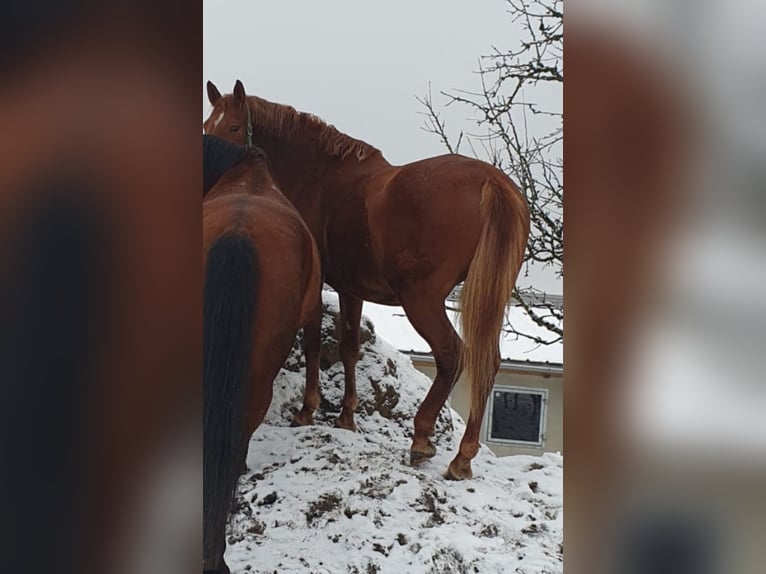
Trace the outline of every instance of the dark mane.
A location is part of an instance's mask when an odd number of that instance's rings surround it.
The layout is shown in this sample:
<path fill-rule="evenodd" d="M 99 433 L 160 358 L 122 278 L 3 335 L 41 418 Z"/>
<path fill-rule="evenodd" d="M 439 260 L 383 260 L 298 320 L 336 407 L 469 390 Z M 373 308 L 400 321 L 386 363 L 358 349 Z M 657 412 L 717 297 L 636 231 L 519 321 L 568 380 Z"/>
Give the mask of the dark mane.
<path fill-rule="evenodd" d="M 203 136 L 203 197 L 218 181 L 223 174 L 230 169 L 238 164 L 245 156 L 247 151 L 245 147 L 238 145 L 216 136 L 205 134 Z"/>
<path fill-rule="evenodd" d="M 266 167 L 270 169 L 270 163 L 268 157 L 261 148 L 256 146 L 249 149 L 214 135 L 203 134 L 203 198 L 227 171 L 238 165 L 248 158 L 265 162 Z"/>

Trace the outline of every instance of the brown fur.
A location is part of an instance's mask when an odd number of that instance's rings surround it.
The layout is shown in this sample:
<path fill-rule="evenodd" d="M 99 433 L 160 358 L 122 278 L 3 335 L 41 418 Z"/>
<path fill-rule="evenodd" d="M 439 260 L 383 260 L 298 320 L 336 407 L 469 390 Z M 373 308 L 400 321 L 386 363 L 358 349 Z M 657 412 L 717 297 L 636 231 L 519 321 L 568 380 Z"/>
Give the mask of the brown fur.
<path fill-rule="evenodd" d="M 325 123 L 305 114 L 246 94 L 238 81 L 233 95 L 222 96 L 215 90 L 209 99 L 214 106 L 210 118 L 223 117 L 217 125 L 208 118 L 204 130 L 243 144 L 247 102 L 253 115 L 254 142 L 265 150 L 272 162 L 275 179 L 305 219 L 320 249 L 326 281 L 339 292 L 343 325 L 341 353 L 346 375 L 346 391 L 337 425 L 354 430 L 353 412 L 356 407 L 355 374 L 362 300 L 402 306 L 415 329 L 430 345 L 437 365 L 437 376 L 417 415 L 410 459 L 417 464 L 436 453 L 429 436 L 433 433 L 435 421 L 461 371 L 462 342 L 446 316 L 444 301 L 456 284 L 467 279 L 463 301 L 465 334 L 469 349 L 464 357 L 472 389 L 472 413 L 460 450 L 450 466 L 448 477 L 465 478 L 471 477 L 470 461 L 477 451 L 481 418 L 498 364 L 498 339 L 502 318 L 524 253 L 529 227 L 529 215 L 525 200 L 514 183 L 502 172 L 484 162 L 457 155 L 444 155 L 401 166 L 393 166 L 373 147 L 333 131 L 333 137 L 343 152 L 321 137 Z"/>

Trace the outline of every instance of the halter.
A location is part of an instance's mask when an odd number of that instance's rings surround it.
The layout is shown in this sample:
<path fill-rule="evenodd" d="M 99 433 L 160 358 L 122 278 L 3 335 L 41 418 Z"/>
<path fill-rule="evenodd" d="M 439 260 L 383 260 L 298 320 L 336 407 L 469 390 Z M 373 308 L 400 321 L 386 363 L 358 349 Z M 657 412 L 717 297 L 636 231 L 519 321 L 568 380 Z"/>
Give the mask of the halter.
<path fill-rule="evenodd" d="M 245 146 L 248 150 L 253 148 L 253 129 L 251 116 L 251 112 L 249 102 L 246 101 L 247 118 L 246 135 L 246 146 Z"/>

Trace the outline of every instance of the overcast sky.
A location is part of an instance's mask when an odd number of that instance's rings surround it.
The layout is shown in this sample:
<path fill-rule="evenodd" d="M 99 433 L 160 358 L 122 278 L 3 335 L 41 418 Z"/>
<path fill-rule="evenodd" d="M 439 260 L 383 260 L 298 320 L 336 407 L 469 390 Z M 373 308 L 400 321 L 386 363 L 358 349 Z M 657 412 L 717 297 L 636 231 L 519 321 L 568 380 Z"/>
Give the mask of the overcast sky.
<path fill-rule="evenodd" d="M 506 12 L 504 0 L 389 0 L 385 2 L 286 0 L 278 2 L 257 2 L 245 0 L 204 0 L 203 81 L 212 80 L 224 94 L 231 92 L 235 79 L 242 79 L 247 92 L 317 115 L 344 132 L 378 147 L 389 161 L 398 165 L 446 152 L 436 137 L 424 131 L 423 107 L 414 98 L 427 94 L 430 81 L 435 101 L 443 103 L 438 90 L 478 90 L 478 56 L 489 53 L 492 45 L 502 49 L 513 46 L 517 29 Z M 466 109 L 453 107 L 444 111 L 450 133 L 477 130 Z M 560 281 L 553 280 L 547 272 L 535 276 L 535 287 L 561 294 Z M 202 86 L 204 118 L 211 111 Z"/>

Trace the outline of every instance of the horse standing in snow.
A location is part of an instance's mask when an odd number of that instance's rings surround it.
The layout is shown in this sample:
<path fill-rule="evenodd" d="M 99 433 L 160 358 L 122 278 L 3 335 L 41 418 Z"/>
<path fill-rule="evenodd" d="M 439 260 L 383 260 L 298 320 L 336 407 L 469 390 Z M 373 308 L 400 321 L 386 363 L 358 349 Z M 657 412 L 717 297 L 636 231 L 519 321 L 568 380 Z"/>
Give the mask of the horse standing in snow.
<path fill-rule="evenodd" d="M 263 420 L 271 402 L 273 382 L 291 349 L 298 330 L 321 310 L 321 276 L 319 255 L 313 237 L 295 209 L 274 184 L 269 172 L 266 158 L 260 150 L 240 147 L 219 138 L 204 136 L 203 254 L 205 271 L 203 327 L 204 378 L 203 461 L 203 567 L 205 572 L 229 573 L 224 560 L 226 518 L 247 451 L 248 439 Z"/>
<path fill-rule="evenodd" d="M 523 260 L 529 233 L 529 209 L 518 187 L 499 170 L 483 162 L 458 155 L 444 155 L 401 166 L 392 166 L 375 147 L 345 135 L 316 117 L 245 93 L 242 83 L 237 80 L 232 93 L 224 96 L 208 81 L 208 98 L 214 109 L 204 124 L 205 133 L 219 135 L 237 143 L 254 142 L 265 150 L 273 164 L 274 179 L 302 215 L 318 244 L 326 281 L 339 293 L 342 325 L 341 356 L 345 371 L 345 394 L 337 426 L 354 431 L 354 411 L 356 407 L 355 367 L 359 351 L 359 328 L 363 301 L 402 306 L 414 328 L 430 345 L 437 367 L 436 377 L 415 418 L 410 462 L 417 464 L 436 454 L 431 438 L 437 416 L 464 368 L 470 380 L 472 406 L 459 451 L 449 465 L 447 476 L 454 479 L 472 478 L 471 461 L 478 451 L 481 421 L 500 361 L 498 341 L 506 308 Z M 445 299 L 455 286 L 465 280 L 461 295 L 462 342 L 445 313 Z M 305 408 L 295 416 L 298 424 L 311 424 L 320 399 L 317 381 L 307 380 Z M 320 316 L 306 330 L 307 359 L 318 353 Z"/>

